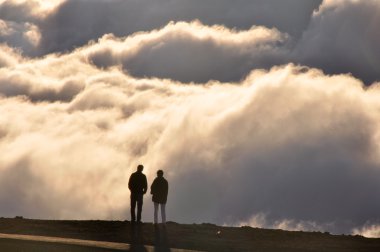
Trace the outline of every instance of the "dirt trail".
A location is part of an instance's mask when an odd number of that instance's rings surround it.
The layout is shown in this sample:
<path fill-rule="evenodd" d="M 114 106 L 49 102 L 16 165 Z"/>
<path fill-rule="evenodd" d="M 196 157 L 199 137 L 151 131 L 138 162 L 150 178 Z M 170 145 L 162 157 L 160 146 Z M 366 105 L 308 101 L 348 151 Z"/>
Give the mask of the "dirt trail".
<path fill-rule="evenodd" d="M 10 234 L 6 234 L 0 233 L 0 249 L 2 242 L 3 244 L 5 239 L 7 246 L 12 246 L 11 241 L 15 242 L 22 241 L 21 243 L 23 247 L 26 246 L 25 251 L 29 251 L 28 248 L 27 243 L 23 243 L 23 241 L 40 242 L 41 248 L 47 245 L 42 243 L 53 243 L 57 246 L 54 247 L 59 247 L 60 244 L 67 245 L 71 245 L 83 247 L 89 247 L 93 248 L 106 249 L 103 251 L 120 251 L 153 252 L 161 251 L 180 252 L 199 252 L 201 251 L 178 249 L 166 248 L 149 246 L 129 244 L 125 243 L 110 242 L 86 240 L 54 237 L 40 236 L 28 235 Z M 87 251 L 87 248 L 83 248 L 84 251 Z M 66 251 L 67 248 L 65 247 L 64 251 Z M 23 249 L 19 248 L 20 252 Z"/>

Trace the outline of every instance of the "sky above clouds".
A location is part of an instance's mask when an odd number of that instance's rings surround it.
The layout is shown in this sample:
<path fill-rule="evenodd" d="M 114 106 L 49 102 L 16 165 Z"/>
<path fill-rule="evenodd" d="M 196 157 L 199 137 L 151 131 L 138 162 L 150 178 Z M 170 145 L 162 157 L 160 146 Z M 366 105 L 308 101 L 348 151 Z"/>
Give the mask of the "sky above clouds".
<path fill-rule="evenodd" d="M 380 119 L 380 33 L 376 27 L 380 22 L 380 3 L 376 0 L 331 0 L 317 1 L 285 0 L 281 1 L 247 0 L 230 1 L 218 0 L 189 1 L 183 0 L 62 0 L 52 1 L 0 0 L 0 187 L 0 216 L 58 219 L 129 219 L 129 193 L 126 182 L 139 163 L 144 163 L 149 184 L 153 181 L 157 169 L 163 169 L 170 185 L 167 208 L 168 219 L 182 223 L 205 222 L 230 225 L 246 225 L 294 230 L 318 230 L 339 233 L 356 233 L 374 237 L 380 237 Z M 152 205 L 147 194 L 142 218 L 152 221 Z"/>

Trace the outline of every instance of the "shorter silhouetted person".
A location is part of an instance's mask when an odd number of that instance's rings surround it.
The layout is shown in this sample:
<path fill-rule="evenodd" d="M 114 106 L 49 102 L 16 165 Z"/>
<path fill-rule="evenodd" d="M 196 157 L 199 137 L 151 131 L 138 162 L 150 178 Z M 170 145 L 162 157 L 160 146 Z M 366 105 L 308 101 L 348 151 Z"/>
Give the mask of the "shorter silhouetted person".
<path fill-rule="evenodd" d="M 167 180 L 163 177 L 163 173 L 164 174 L 162 170 L 158 170 L 157 172 L 157 176 L 154 180 L 151 186 L 152 201 L 154 202 L 154 223 L 157 224 L 158 222 L 158 209 L 160 205 L 161 211 L 162 223 L 165 224 L 166 222 L 166 215 L 165 208 L 167 200 L 168 190 L 168 184 Z"/>
<path fill-rule="evenodd" d="M 147 189 L 147 181 L 146 177 L 142 172 L 144 168 L 145 167 L 141 164 L 137 166 L 137 171 L 131 174 L 128 185 L 129 189 L 131 192 L 131 200 L 130 204 L 131 208 L 131 219 L 132 223 L 136 221 L 135 209 L 137 203 L 137 222 L 141 224 L 141 217 L 143 202 L 143 195 L 146 193 Z"/>

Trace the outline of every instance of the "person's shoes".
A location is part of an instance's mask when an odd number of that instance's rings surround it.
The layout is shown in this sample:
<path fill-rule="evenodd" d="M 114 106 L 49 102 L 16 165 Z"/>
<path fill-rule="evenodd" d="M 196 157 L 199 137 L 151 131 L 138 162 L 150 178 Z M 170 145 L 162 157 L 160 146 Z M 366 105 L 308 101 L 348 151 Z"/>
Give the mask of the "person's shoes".
<path fill-rule="evenodd" d="M 142 225 L 144 223 L 140 220 L 136 222 L 138 223 L 136 224 Z"/>

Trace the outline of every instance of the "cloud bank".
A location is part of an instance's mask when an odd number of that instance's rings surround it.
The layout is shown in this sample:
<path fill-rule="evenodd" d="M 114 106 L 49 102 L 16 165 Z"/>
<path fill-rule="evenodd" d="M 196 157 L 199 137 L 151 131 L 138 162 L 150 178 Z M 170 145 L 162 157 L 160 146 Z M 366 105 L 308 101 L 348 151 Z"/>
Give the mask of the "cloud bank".
<path fill-rule="evenodd" d="M 161 0 L 131 0 L 127 1 L 117 0 L 109 1 L 103 0 L 87 1 L 67 0 L 62 5 L 40 25 L 43 32 L 42 45 L 43 52 L 52 52 L 65 50 L 85 44 L 90 40 L 98 38 L 107 33 L 112 33 L 119 37 L 142 31 L 148 31 L 159 28 L 172 21 L 187 21 L 198 20 L 208 25 L 223 25 L 229 28 L 248 29 L 254 24 L 276 29 L 299 36 L 308 23 L 312 12 L 320 4 L 320 0 L 303 1 L 289 0 L 278 1 L 274 0 L 265 1 L 259 0 L 241 0 L 234 2 L 227 0 L 206 0 L 201 2 L 182 0 L 173 1 Z"/>
<path fill-rule="evenodd" d="M 180 222 L 208 222 L 233 225 L 248 225 L 296 230 L 325 230 L 336 233 L 356 233 L 378 237 L 380 176 L 379 141 L 380 92 L 377 69 L 369 67 L 368 58 L 357 52 L 355 47 L 341 49 L 358 56 L 355 60 L 344 60 L 333 53 L 334 47 L 353 36 L 350 29 L 343 29 L 332 45 L 326 42 L 341 24 L 329 25 L 330 20 L 359 15 L 351 24 L 373 17 L 379 5 L 374 0 L 364 4 L 348 1 L 326 1 L 309 17 L 310 23 L 298 38 L 292 32 L 251 24 L 247 27 L 233 28 L 226 24 L 210 25 L 205 21 L 173 22 L 138 33 L 104 34 L 105 28 L 95 36 L 85 36 L 79 39 L 67 35 L 65 29 L 57 30 L 56 36 L 49 33 L 47 25 L 54 26 L 53 18 L 76 21 L 63 14 L 70 5 L 121 7 L 122 1 L 112 1 L 105 5 L 105 1 L 61 1 L 49 8 L 29 8 L 27 2 L 0 1 L 0 13 L 11 9 L 0 24 L 2 44 L 0 54 L 0 168 L 0 216 L 22 215 L 33 218 L 129 219 L 129 192 L 126 185 L 130 174 L 142 162 L 150 184 L 158 169 L 163 169 L 170 184 L 169 198 L 167 207 L 169 219 Z M 22 44 L 31 40 L 22 35 L 28 31 L 27 22 L 41 35 L 35 44 Z M 375 30 L 361 42 L 367 41 L 365 48 L 376 56 L 377 48 L 371 44 L 378 38 Z M 148 195 L 145 199 L 144 220 L 152 220 L 152 206 Z M 346 71 L 340 61 L 352 66 L 353 71 Z M 140 2 L 128 1 L 129 6 L 140 6 Z M 82 20 L 97 20 L 90 14 Z M 332 47 L 318 49 L 325 42 Z M 355 67 L 359 61 L 365 71 Z M 325 60 L 340 67 L 330 67 Z M 22 11 L 31 13 L 21 18 Z M 53 47 L 61 41 L 62 48 Z M 45 55 L 46 50 L 58 52 Z M 331 49 L 331 60 L 326 56 Z M 357 11 L 360 6 L 365 15 Z"/>
<path fill-rule="evenodd" d="M 68 52 L 78 47 L 82 47 L 92 40 L 97 40 L 107 34 L 112 34 L 116 37 L 124 37 L 143 31 L 147 33 L 165 26 L 169 23 L 179 21 L 191 22 L 198 20 L 207 26 L 222 26 L 226 29 L 234 29 L 240 31 L 251 30 L 261 26 L 278 32 L 283 39 L 277 44 L 272 44 L 263 57 L 261 50 L 256 56 L 257 48 L 251 51 L 248 45 L 242 47 L 249 50 L 244 53 L 235 46 L 233 54 L 229 54 L 231 49 L 221 47 L 212 40 L 197 42 L 192 35 L 179 37 L 179 33 L 162 41 L 163 45 L 141 51 L 141 57 L 128 63 L 131 71 L 138 76 L 147 76 L 166 77 L 188 82 L 190 78 L 179 72 L 172 75 L 168 74 L 171 64 L 187 67 L 186 62 L 194 64 L 213 63 L 212 71 L 218 72 L 210 78 L 222 81 L 238 81 L 244 78 L 252 68 L 270 68 L 279 64 L 294 63 L 318 68 L 329 74 L 350 73 L 364 81 L 367 86 L 380 80 L 380 52 L 378 48 L 380 35 L 378 29 L 380 5 L 376 0 L 363 1 L 347 0 L 316 0 L 308 1 L 288 0 L 281 1 L 241 0 L 237 2 L 209 0 L 200 3 L 188 1 L 144 0 L 140 1 L 102 0 L 91 1 L 81 0 L 56 0 L 48 4 L 44 1 L 3 0 L 0 4 L 0 43 L 6 43 L 12 47 L 17 47 L 26 55 L 34 57 L 51 53 Z M 235 61 L 236 72 L 225 76 L 226 72 L 220 65 L 224 66 L 225 57 L 230 58 L 229 62 Z M 163 63 L 162 67 L 153 67 L 150 63 L 159 61 Z M 196 76 L 190 81 L 205 81 L 206 73 L 203 79 Z"/>
<path fill-rule="evenodd" d="M 285 49 L 281 49 L 278 45 L 286 43 L 287 37 L 276 30 L 272 30 L 262 27 L 254 27 L 246 31 L 237 31 L 228 29 L 222 26 L 215 26 L 209 27 L 197 22 L 187 23 L 182 22 L 178 23 L 171 23 L 161 29 L 147 33 L 140 33 L 122 40 L 111 35 L 105 35 L 97 46 L 89 46 L 87 60 L 100 68 L 106 68 L 112 66 L 119 66 L 132 75 L 138 77 L 149 77 L 168 78 L 185 82 L 193 82 L 204 83 L 210 80 L 231 81 L 238 80 L 244 77 L 254 68 L 267 68 L 277 63 L 284 62 Z"/>

